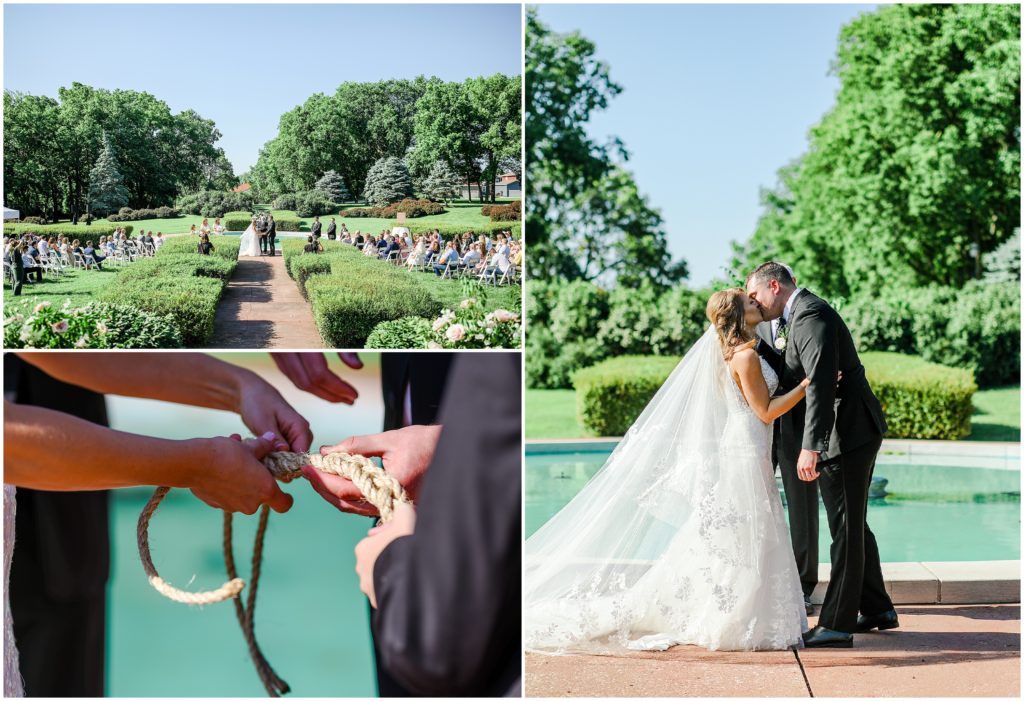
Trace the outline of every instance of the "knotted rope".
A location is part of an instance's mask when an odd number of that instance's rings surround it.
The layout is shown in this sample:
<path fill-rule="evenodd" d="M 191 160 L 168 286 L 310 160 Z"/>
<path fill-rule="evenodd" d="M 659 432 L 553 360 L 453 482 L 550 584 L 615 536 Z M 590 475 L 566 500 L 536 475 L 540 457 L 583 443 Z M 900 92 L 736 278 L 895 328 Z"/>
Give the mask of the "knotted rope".
<path fill-rule="evenodd" d="M 259 676 L 269 696 L 277 696 L 290 690 L 287 684 L 279 678 L 266 660 L 255 639 L 254 626 L 254 607 L 261 567 L 263 544 L 270 508 L 264 505 L 261 509 L 253 550 L 251 584 L 244 606 L 239 596 L 246 583 L 237 576 L 232 545 L 232 514 L 224 512 L 223 545 L 228 581 L 216 589 L 203 592 L 187 592 L 173 586 L 159 575 L 153 563 L 149 546 L 148 531 L 150 518 L 171 488 L 159 486 L 142 510 L 137 527 L 138 546 L 142 564 L 152 586 L 165 597 L 181 603 L 203 605 L 233 599 L 237 617 Z M 323 472 L 344 477 L 353 482 L 367 501 L 378 509 L 381 523 L 390 521 L 397 503 L 410 503 L 409 498 L 397 480 L 364 456 L 345 453 L 332 453 L 328 455 L 276 452 L 263 457 L 263 463 L 278 481 L 287 483 L 301 475 L 301 467 L 308 464 Z"/>

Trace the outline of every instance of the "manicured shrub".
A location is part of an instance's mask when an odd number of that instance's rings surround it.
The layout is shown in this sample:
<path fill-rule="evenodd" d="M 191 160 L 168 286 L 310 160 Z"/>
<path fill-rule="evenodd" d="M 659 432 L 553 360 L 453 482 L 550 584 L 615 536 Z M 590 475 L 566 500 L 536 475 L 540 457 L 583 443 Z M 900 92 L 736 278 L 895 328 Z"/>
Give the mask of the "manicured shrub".
<path fill-rule="evenodd" d="M 340 348 L 358 348 L 364 346 L 369 335 L 380 322 L 411 316 L 429 317 L 440 313 L 441 305 L 410 279 L 387 275 L 378 277 L 332 274 L 312 276 L 306 284 L 316 323 L 326 346 Z"/>
<path fill-rule="evenodd" d="M 977 388 L 969 371 L 934 364 L 917 357 L 885 352 L 861 353 L 870 385 L 881 403 L 888 426 L 887 438 L 902 438 L 958 440 L 969 434 L 973 395 Z M 680 358 L 673 356 L 619 356 L 576 372 L 573 376 L 579 419 L 589 432 L 602 436 L 619 436 L 626 432 L 673 370 Z"/>
<path fill-rule="evenodd" d="M 347 217 L 394 219 L 400 211 L 410 218 L 444 214 L 446 211 L 442 204 L 428 200 L 407 198 L 386 206 L 378 207 L 351 208 L 340 211 L 338 216 Z"/>
<path fill-rule="evenodd" d="M 497 222 L 506 221 L 520 221 L 522 217 L 521 200 L 516 200 L 506 205 L 487 205 L 481 208 L 481 213 L 488 217 L 493 221 Z"/>
<path fill-rule="evenodd" d="M 239 216 L 228 214 L 223 218 L 222 224 L 228 232 L 244 232 L 248 227 L 251 222 L 251 215 Z"/>
<path fill-rule="evenodd" d="M 21 223 L 26 224 L 45 225 L 47 222 L 46 218 L 41 216 L 28 216 L 21 219 Z"/>
<path fill-rule="evenodd" d="M 316 190 L 298 193 L 297 192 L 294 210 L 298 217 L 306 217 L 321 216 L 329 213 L 335 208 L 336 204 L 322 192 Z"/>
<path fill-rule="evenodd" d="M 187 235 L 167 237 L 154 259 L 161 260 L 173 254 L 187 254 L 191 256 L 195 256 L 194 260 L 200 263 L 204 260 L 208 260 L 212 258 L 222 259 L 231 262 L 233 266 L 237 262 L 240 245 L 240 237 L 231 237 L 211 236 L 211 241 L 214 245 L 214 253 L 210 256 L 202 256 L 197 253 L 198 238 Z"/>
<path fill-rule="evenodd" d="M 400 319 L 383 322 L 377 325 L 367 338 L 365 347 L 376 349 L 411 349 L 424 348 L 431 334 L 431 322 L 421 317 L 407 317 Z"/>
<path fill-rule="evenodd" d="M 971 431 L 972 397 L 977 389 L 970 371 L 931 363 L 917 357 L 885 352 L 861 353 L 870 385 L 881 403 L 888 427 L 887 438 L 900 438 L 956 440 L 966 437 Z"/>
<path fill-rule="evenodd" d="M 132 233 L 134 227 L 130 224 L 123 225 L 117 224 L 110 225 L 104 224 L 89 225 L 55 224 L 42 226 L 36 225 L 20 224 L 5 224 L 3 228 L 5 235 L 15 235 L 19 236 L 24 233 L 35 233 L 41 236 L 60 236 L 65 235 L 74 238 L 109 236 L 119 227 L 123 228 L 128 234 Z"/>
<path fill-rule="evenodd" d="M 309 231 L 308 227 L 300 218 L 285 217 L 275 216 L 274 218 L 276 225 L 277 232 L 290 232 Z"/>
<path fill-rule="evenodd" d="M 667 378 L 678 362 L 680 358 L 647 356 L 622 356 L 602 361 L 596 365 L 574 372 L 573 383 L 576 390 L 577 415 L 582 425 L 591 433 L 598 436 L 621 436 L 626 432 Z"/>
<path fill-rule="evenodd" d="M 180 217 L 180 213 L 174 208 L 163 206 L 163 207 L 147 209 L 133 209 L 126 207 L 122 207 L 117 214 L 112 214 L 107 216 L 107 220 L 111 222 L 118 222 Z"/>
<path fill-rule="evenodd" d="M 289 210 L 293 211 L 296 209 L 297 193 L 282 193 L 274 199 L 271 205 L 272 209 L 277 210 Z"/>

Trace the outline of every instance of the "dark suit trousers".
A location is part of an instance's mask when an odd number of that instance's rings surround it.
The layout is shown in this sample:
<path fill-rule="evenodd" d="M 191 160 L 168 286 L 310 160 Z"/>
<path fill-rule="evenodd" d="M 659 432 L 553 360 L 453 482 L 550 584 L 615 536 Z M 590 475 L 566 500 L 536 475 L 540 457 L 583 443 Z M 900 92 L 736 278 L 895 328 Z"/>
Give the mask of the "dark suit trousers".
<path fill-rule="evenodd" d="M 264 235 L 259 235 L 259 239 L 260 249 L 261 253 L 266 253 L 268 249 L 268 236 Z"/>
<path fill-rule="evenodd" d="M 811 596 L 818 582 L 819 515 L 817 482 L 806 482 L 799 479 L 795 463 L 779 455 L 779 467 L 786 497 L 791 540 L 795 559 L 802 589 L 805 596 Z"/>
<path fill-rule="evenodd" d="M 832 540 L 831 554 L 832 572 L 819 618 L 818 624 L 830 629 L 850 633 L 855 633 L 858 610 L 868 616 L 893 609 L 893 605 L 885 589 L 876 539 L 867 524 L 866 517 L 869 487 L 881 441 L 879 437 L 865 445 L 841 455 L 835 463 L 822 467 L 817 481 L 827 513 Z"/>
<path fill-rule="evenodd" d="M 269 255 L 274 256 L 276 247 L 276 232 L 273 232 L 268 235 L 268 251 Z"/>

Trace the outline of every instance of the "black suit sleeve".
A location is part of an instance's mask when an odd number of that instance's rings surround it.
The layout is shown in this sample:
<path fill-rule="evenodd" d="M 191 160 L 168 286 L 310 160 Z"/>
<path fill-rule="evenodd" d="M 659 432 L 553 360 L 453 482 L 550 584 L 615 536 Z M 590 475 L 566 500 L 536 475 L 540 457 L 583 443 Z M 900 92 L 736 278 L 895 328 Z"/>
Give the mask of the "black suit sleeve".
<path fill-rule="evenodd" d="M 799 326 L 795 326 L 794 340 L 802 367 L 810 381 L 806 391 L 806 407 L 802 445 L 803 449 L 821 452 L 826 450 L 835 422 L 835 403 L 838 367 L 837 358 L 837 333 L 835 316 L 826 309 L 812 308 L 800 318 Z"/>
<path fill-rule="evenodd" d="M 416 533 L 395 541 L 384 550 L 375 564 L 374 583 L 378 604 L 372 623 L 381 665 L 406 688 L 419 694 L 434 696 L 518 694 L 521 653 L 521 496 L 520 381 L 518 354 L 465 354 L 456 360 L 441 415 L 444 430 L 418 499 Z"/>

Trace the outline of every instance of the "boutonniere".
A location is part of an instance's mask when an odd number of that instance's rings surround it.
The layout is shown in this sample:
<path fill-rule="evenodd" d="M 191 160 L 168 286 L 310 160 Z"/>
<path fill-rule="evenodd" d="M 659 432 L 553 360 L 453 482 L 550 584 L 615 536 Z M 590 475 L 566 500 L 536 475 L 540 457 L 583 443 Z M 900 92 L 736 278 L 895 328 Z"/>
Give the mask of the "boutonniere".
<path fill-rule="evenodd" d="M 786 351 L 789 329 L 788 325 L 783 325 L 778 331 L 774 342 L 774 346 L 778 351 L 782 352 Z"/>

